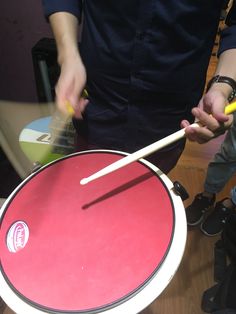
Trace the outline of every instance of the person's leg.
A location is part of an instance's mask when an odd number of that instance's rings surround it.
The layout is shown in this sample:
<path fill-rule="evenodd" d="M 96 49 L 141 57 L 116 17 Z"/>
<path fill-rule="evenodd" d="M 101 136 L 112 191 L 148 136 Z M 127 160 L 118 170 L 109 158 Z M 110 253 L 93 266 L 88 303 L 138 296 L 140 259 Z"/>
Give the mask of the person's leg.
<path fill-rule="evenodd" d="M 231 205 L 232 205 L 236 206 L 236 186 L 234 186 L 231 190 Z"/>
<path fill-rule="evenodd" d="M 204 184 L 204 191 L 196 195 L 193 201 L 186 209 L 186 213 L 188 225 L 194 226 L 202 222 L 206 211 L 212 208 L 215 202 L 216 194 L 220 192 L 224 187 L 225 185 L 236 171 L 236 120 L 235 118 L 232 126 L 229 130 L 220 148 L 219 152 L 216 153 L 212 162 L 210 162 L 208 166 L 206 178 Z"/>
<path fill-rule="evenodd" d="M 204 185 L 204 192 L 212 194 L 217 194 L 223 189 L 225 185 L 236 171 L 236 114 L 234 120 L 232 127 L 229 130 L 220 148 L 219 152 L 216 153 L 212 162 L 210 162 L 208 166 L 207 173 Z"/>

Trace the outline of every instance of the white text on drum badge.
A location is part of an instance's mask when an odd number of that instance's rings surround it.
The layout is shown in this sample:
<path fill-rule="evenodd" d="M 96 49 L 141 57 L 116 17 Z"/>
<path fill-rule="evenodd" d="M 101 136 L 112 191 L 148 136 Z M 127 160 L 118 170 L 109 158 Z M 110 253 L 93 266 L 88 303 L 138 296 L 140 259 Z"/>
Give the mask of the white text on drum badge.
<path fill-rule="evenodd" d="M 27 243 L 29 238 L 29 229 L 26 223 L 22 221 L 17 221 L 11 226 L 7 234 L 7 246 L 9 251 L 13 253 L 15 253 L 23 249 Z"/>

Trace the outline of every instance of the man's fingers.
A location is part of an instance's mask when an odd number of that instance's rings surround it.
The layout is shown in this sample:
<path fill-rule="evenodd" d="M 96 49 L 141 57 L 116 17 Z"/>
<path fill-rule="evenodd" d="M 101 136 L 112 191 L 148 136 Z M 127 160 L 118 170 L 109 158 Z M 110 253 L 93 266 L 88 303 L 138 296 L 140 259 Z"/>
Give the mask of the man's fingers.
<path fill-rule="evenodd" d="M 81 119 L 83 118 L 82 115 L 89 101 L 89 100 L 82 97 L 81 97 L 78 102 L 76 106 L 75 113 L 74 115 L 76 117 L 74 118 Z"/>
<path fill-rule="evenodd" d="M 194 108 L 192 111 L 193 115 L 195 116 L 196 120 L 200 122 L 200 124 L 207 127 L 208 129 L 213 130 L 217 129 L 220 125 L 219 121 L 215 119 L 212 115 L 210 115 L 207 113 L 203 111 L 198 108 Z"/>
<path fill-rule="evenodd" d="M 79 106 L 81 112 L 83 113 L 85 109 L 85 108 L 87 105 L 89 101 L 88 99 L 81 97 L 79 100 L 78 106 Z"/>
<path fill-rule="evenodd" d="M 230 116 L 227 116 L 223 113 L 218 115 L 222 117 L 222 119 L 216 119 L 213 115 L 209 115 L 203 111 L 198 108 L 194 108 L 192 111 L 197 121 L 203 126 L 214 132 L 218 132 L 218 131 L 222 132 L 226 130 L 231 124 L 231 120 Z"/>
<path fill-rule="evenodd" d="M 191 124 L 186 120 L 182 120 L 181 123 L 181 128 L 185 128 L 189 126 Z"/>
<path fill-rule="evenodd" d="M 213 138 L 215 137 L 215 133 L 210 130 L 204 127 L 186 127 L 185 132 L 187 138 L 191 141 L 198 142 L 196 143 L 202 144 L 207 142 Z"/>

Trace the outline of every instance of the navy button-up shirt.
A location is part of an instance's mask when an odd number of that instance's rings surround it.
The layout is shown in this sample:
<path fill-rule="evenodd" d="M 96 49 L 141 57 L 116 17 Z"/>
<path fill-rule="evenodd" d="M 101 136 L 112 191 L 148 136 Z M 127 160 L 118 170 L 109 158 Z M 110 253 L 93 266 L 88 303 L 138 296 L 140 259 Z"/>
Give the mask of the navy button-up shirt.
<path fill-rule="evenodd" d="M 191 108 L 197 105 L 205 87 L 205 79 L 209 61 L 217 32 L 220 16 L 225 0 L 167 0 L 163 1 L 153 0 L 43 0 L 46 16 L 58 11 L 66 11 L 76 15 L 79 19 L 83 11 L 83 27 L 80 51 L 87 70 L 88 80 L 88 89 L 92 106 L 88 106 L 86 114 L 90 121 L 94 122 L 95 136 L 92 141 L 96 142 L 104 136 L 111 143 L 110 147 L 120 148 L 127 151 L 131 151 L 142 147 L 179 129 L 181 120 L 185 118 L 191 120 Z M 227 20 L 228 28 L 222 32 L 222 37 L 218 53 L 231 48 L 236 48 L 236 10 L 235 2 Z M 110 135 L 102 132 L 105 128 L 107 118 L 113 121 Z M 113 113 L 119 114 L 119 123 L 127 126 L 122 128 L 116 133 L 116 118 Z M 99 132 L 99 122 L 103 124 Z M 128 147 L 124 149 L 124 141 Z M 113 146 L 112 141 L 116 141 Z"/>

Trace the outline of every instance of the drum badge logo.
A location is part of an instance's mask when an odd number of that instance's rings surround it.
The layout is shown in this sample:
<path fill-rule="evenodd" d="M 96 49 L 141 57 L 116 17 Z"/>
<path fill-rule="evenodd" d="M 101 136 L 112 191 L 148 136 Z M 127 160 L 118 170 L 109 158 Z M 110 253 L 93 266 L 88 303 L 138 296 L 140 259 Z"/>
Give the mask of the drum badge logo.
<path fill-rule="evenodd" d="M 7 235 L 7 246 L 9 251 L 13 253 L 15 253 L 23 249 L 27 243 L 29 238 L 29 229 L 26 223 L 22 221 L 18 221 L 14 223 L 10 228 Z"/>

